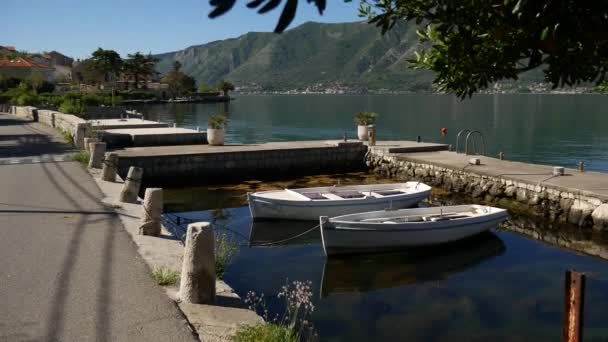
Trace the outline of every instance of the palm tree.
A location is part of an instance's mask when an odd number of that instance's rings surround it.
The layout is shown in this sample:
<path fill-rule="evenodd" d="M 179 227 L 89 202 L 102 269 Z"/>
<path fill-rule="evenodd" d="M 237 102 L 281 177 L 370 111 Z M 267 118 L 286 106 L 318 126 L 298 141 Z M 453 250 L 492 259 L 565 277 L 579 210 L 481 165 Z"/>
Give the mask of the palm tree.
<path fill-rule="evenodd" d="M 135 89 L 139 88 L 139 83 L 141 79 L 146 79 L 151 76 L 155 75 L 155 65 L 158 60 L 159 59 L 152 57 L 150 53 L 146 56 L 140 53 L 139 51 L 134 54 L 129 54 L 127 58 L 124 63 L 124 72 L 133 78 L 135 82 Z"/>
<path fill-rule="evenodd" d="M 227 81 L 221 81 L 217 88 L 221 90 L 223 92 L 224 96 L 228 96 L 229 95 L 229 91 L 234 91 L 235 89 L 234 85 L 231 83 Z"/>

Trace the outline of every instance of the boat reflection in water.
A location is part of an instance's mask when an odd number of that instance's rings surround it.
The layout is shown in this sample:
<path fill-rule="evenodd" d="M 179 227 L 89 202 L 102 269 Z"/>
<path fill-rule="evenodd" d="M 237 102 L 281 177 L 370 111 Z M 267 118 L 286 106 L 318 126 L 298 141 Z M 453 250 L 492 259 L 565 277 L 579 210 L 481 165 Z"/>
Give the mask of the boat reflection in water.
<path fill-rule="evenodd" d="M 250 231 L 249 244 L 250 247 L 265 246 L 297 245 L 304 244 L 321 243 L 321 238 L 318 223 L 307 221 L 294 221 L 279 220 L 275 221 L 266 221 L 252 222 Z"/>
<path fill-rule="evenodd" d="M 326 297 L 332 294 L 354 292 L 364 292 L 401 286 L 421 282 L 439 280 L 448 275 L 459 272 L 504 253 L 505 246 L 502 240 L 492 232 L 485 232 L 467 239 L 452 243 L 430 247 L 420 247 L 397 253 L 367 254 L 332 257 L 326 259 L 322 277 L 321 298 Z"/>

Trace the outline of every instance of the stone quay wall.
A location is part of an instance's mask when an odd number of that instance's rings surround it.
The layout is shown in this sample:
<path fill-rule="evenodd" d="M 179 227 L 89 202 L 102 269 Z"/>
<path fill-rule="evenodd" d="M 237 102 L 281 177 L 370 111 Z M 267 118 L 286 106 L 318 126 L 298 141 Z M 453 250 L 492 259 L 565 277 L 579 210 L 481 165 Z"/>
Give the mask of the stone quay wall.
<path fill-rule="evenodd" d="M 366 165 L 371 171 L 386 177 L 397 178 L 405 180 L 418 180 L 436 187 L 442 188 L 452 193 L 461 193 L 469 195 L 478 200 L 505 208 L 510 208 L 516 205 L 534 215 L 547 219 L 551 222 L 568 223 L 582 227 L 592 227 L 597 230 L 608 230 L 608 205 L 605 198 L 591 194 L 586 194 L 541 184 L 533 184 L 511 179 L 507 177 L 495 177 L 479 174 L 469 169 L 455 169 L 417 161 L 412 161 L 400 156 L 376 154 L 372 152 L 366 156 Z"/>
<path fill-rule="evenodd" d="M 129 167 L 134 166 L 144 168 L 143 180 L 145 184 L 161 185 L 202 184 L 217 182 L 241 181 L 247 179 L 265 179 L 289 176 L 358 171 L 364 170 L 364 158 L 368 148 L 362 144 L 341 144 L 337 146 L 251 151 L 238 151 L 214 153 L 129 157 L 119 156 L 118 174 L 122 177 L 126 177 Z"/>

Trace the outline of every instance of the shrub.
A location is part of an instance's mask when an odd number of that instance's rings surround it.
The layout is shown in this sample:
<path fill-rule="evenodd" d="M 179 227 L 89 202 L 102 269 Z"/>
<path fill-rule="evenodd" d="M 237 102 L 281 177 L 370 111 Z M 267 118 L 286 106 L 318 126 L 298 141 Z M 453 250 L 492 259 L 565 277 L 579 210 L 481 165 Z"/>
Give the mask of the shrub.
<path fill-rule="evenodd" d="M 55 88 L 55 84 L 47 81 L 43 81 L 36 89 L 37 93 L 49 93 L 53 92 Z"/>
<path fill-rule="evenodd" d="M 60 106 L 64 100 L 63 96 L 54 94 L 44 93 L 38 95 L 39 99 L 39 103 L 42 105 L 51 106 L 56 108 Z"/>
<path fill-rule="evenodd" d="M 238 342 L 251 341 L 266 341 L 270 342 L 279 341 L 292 342 L 304 340 L 310 340 L 314 331 L 313 327 L 308 322 L 308 316 L 315 310 L 311 300 L 312 297 L 311 282 L 294 281 L 282 287 L 281 291 L 277 295 L 277 299 L 283 299 L 285 303 L 285 310 L 283 316 L 270 319 L 263 294 L 258 297 L 253 291 L 249 291 L 246 296 L 245 302 L 249 305 L 249 309 L 253 310 L 261 314 L 266 322 L 253 326 L 245 326 L 237 330 L 236 334 L 233 340 Z M 305 328 L 308 328 L 305 335 Z"/>
<path fill-rule="evenodd" d="M 251 326 L 245 326 L 237 331 L 233 339 L 234 342 L 249 342 L 253 341 L 260 342 L 300 342 L 300 339 L 297 333 L 293 330 L 281 325 L 270 323 L 262 323 Z"/>
<path fill-rule="evenodd" d="M 85 107 L 83 103 L 80 99 L 68 98 L 64 98 L 63 102 L 61 104 L 58 109 L 58 111 L 63 113 L 76 115 L 77 116 L 83 117 L 85 113 Z"/>
<path fill-rule="evenodd" d="M 128 100 L 144 100 L 155 99 L 156 95 L 154 93 L 144 92 L 140 92 L 142 91 L 138 92 L 123 92 L 119 93 L 119 96 Z"/>
<path fill-rule="evenodd" d="M 374 124 L 378 116 L 378 114 L 374 112 L 360 112 L 355 115 L 354 120 L 358 125 L 367 125 Z"/>
<path fill-rule="evenodd" d="M 88 150 L 85 150 L 70 154 L 68 157 L 70 160 L 79 162 L 80 163 L 85 166 L 87 166 L 89 162 L 90 158 L 90 154 Z M 72 140 L 69 142 L 73 143 L 73 136 L 72 138 L 71 134 L 67 133 L 69 135 L 64 135 L 64 140 L 65 138 L 67 142 L 71 137 Z"/>
<path fill-rule="evenodd" d="M 29 93 L 25 93 L 20 95 L 15 98 L 13 98 L 13 103 L 19 106 L 34 106 L 38 104 L 39 103 L 39 99 L 36 95 Z"/>
<path fill-rule="evenodd" d="M 163 267 L 159 267 L 161 268 L 156 268 L 152 271 L 151 275 L 158 285 L 165 286 L 171 286 L 175 285 L 179 282 L 180 278 L 180 273 L 176 271 Z"/>
<path fill-rule="evenodd" d="M 222 279 L 228 264 L 236 254 L 238 250 L 238 245 L 227 234 L 223 233 L 217 233 L 215 240 L 215 264 L 216 276 L 221 279 Z"/>
<path fill-rule="evenodd" d="M 225 128 L 229 120 L 225 115 L 217 114 L 212 116 L 211 116 L 208 121 L 208 127 L 214 129 L 220 129 Z"/>

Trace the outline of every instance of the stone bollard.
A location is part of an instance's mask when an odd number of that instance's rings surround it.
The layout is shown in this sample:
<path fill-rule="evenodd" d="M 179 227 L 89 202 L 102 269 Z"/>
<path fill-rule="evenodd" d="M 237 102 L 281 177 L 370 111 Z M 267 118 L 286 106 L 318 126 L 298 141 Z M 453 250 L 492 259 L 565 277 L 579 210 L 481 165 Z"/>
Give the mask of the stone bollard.
<path fill-rule="evenodd" d="M 214 234 L 211 225 L 207 222 L 192 223 L 188 226 L 186 238 L 180 285 L 180 294 L 181 300 L 187 303 L 202 304 L 211 304 L 215 302 L 216 287 L 215 289 L 216 277 L 215 271 Z"/>
<path fill-rule="evenodd" d="M 92 148 L 91 143 L 99 142 L 100 141 L 96 138 L 91 138 L 87 137 L 83 139 L 84 143 L 84 150 L 89 151 L 87 152 L 92 153 Z"/>
<path fill-rule="evenodd" d="M 116 178 L 118 163 L 118 154 L 111 152 L 110 153 L 106 153 L 104 162 L 103 163 L 101 179 L 105 181 L 114 182 Z"/>
<path fill-rule="evenodd" d="M 144 202 L 142 208 L 141 225 L 139 228 L 139 235 L 159 236 L 161 233 L 161 220 L 163 208 L 163 190 L 160 188 L 149 188 L 145 190 Z"/>
<path fill-rule="evenodd" d="M 130 167 L 122 190 L 119 198 L 120 202 L 132 203 L 136 203 L 141 184 L 143 172 L 143 169 L 139 167 Z"/>
<path fill-rule="evenodd" d="M 86 135 L 87 129 L 87 124 L 85 123 L 78 123 L 75 130 L 74 135 L 74 143 L 77 148 L 81 150 L 86 149 L 86 145 L 84 143 L 84 139 Z"/>
<path fill-rule="evenodd" d="M 104 156 L 106 151 L 106 144 L 101 142 L 94 142 L 96 143 L 91 143 L 92 149 L 88 166 L 90 168 L 98 168 L 96 169 L 102 168 Z"/>

